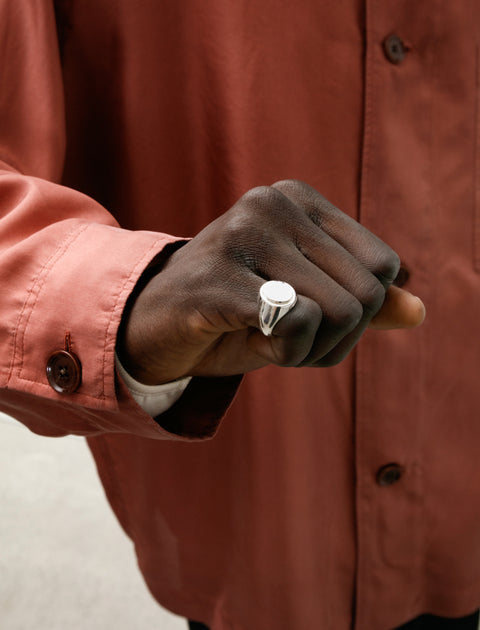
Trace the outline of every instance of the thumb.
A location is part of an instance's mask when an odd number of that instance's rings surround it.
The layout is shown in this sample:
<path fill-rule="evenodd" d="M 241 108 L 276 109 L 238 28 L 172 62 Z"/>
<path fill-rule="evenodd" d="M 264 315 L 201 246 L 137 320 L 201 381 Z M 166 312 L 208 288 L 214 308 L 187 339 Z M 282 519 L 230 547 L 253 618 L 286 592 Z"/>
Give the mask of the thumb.
<path fill-rule="evenodd" d="M 369 327 L 373 329 L 380 330 L 410 328 L 414 328 L 422 324 L 425 318 L 426 312 L 424 304 L 419 298 L 400 288 L 393 285 L 388 289 L 384 303 L 377 315 L 370 322 Z"/>

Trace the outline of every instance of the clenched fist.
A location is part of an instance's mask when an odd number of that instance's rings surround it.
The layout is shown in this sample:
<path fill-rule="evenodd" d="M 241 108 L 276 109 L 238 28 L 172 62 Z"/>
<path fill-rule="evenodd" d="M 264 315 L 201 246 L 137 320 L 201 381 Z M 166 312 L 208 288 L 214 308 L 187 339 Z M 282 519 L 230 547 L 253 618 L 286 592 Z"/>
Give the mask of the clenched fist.
<path fill-rule="evenodd" d="M 420 299 L 391 285 L 399 270 L 399 258 L 391 248 L 358 223 L 336 208 L 312 188 L 298 181 L 282 181 L 271 186 L 253 189 L 246 194 L 228 211 L 170 256 L 162 268 L 139 293 L 124 317 L 118 343 L 119 358 L 133 377 L 146 384 L 159 384 L 187 375 L 218 376 L 244 373 L 272 363 L 282 366 L 331 366 L 345 358 L 371 323 L 374 328 L 412 327 L 423 321 L 424 309 Z M 292 285 L 299 296 L 296 305 L 275 327 L 273 335 L 266 338 L 258 328 L 258 289 L 267 280 L 282 280 Z"/>

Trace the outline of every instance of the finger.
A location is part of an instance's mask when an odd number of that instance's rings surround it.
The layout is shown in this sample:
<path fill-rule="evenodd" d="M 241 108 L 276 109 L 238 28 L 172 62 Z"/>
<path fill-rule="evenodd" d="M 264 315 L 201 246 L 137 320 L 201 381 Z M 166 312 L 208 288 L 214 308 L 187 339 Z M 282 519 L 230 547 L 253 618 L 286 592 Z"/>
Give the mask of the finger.
<path fill-rule="evenodd" d="M 384 304 L 379 312 L 370 322 L 369 327 L 373 329 L 380 330 L 410 328 L 414 328 L 422 324 L 426 315 L 426 310 L 424 304 L 419 298 L 400 288 L 392 285 L 387 292 Z"/>
<path fill-rule="evenodd" d="M 258 329 L 251 332 L 248 338 L 249 350 L 271 363 L 284 366 L 300 366 L 308 356 L 310 363 L 327 354 L 341 342 L 343 338 L 356 328 L 362 318 L 367 317 L 369 322 L 371 315 L 366 316 L 362 304 L 348 291 L 341 286 L 327 274 L 301 255 L 295 248 L 289 248 L 290 251 L 284 252 L 274 258 L 278 261 L 268 276 L 272 279 L 280 279 L 291 284 L 297 292 L 297 302 L 294 308 L 283 317 L 274 328 L 272 336 L 267 337 L 260 331 L 259 310 L 258 300 L 260 288 L 266 280 L 250 272 L 237 274 L 231 284 L 235 289 L 236 298 L 232 300 L 229 294 L 228 302 L 216 301 L 216 308 L 225 314 L 221 319 L 227 323 L 227 329 L 248 327 Z M 363 267 L 361 272 L 373 278 Z M 379 282 L 375 281 L 380 288 L 383 296 L 384 291 Z M 312 296 L 305 296 L 305 291 L 310 292 Z M 213 316 L 209 315 L 210 322 Z M 235 319 L 238 323 L 233 325 Z"/>
<path fill-rule="evenodd" d="M 273 187 L 280 191 L 295 204 L 303 208 L 312 222 L 346 249 L 382 282 L 386 286 L 390 285 L 396 276 L 400 265 L 400 260 L 398 256 L 387 244 L 356 221 L 338 209 L 313 188 L 301 182 L 290 180 L 274 183 Z"/>
<path fill-rule="evenodd" d="M 300 253 L 296 248 L 285 246 L 283 252 L 278 258 L 282 263 L 275 265 L 277 277 L 289 282 L 299 293 L 312 299 L 320 306 L 323 315 L 321 324 L 316 335 L 310 352 L 305 359 L 305 365 L 314 363 L 330 352 L 347 337 L 350 339 L 348 347 L 353 347 L 373 316 L 377 313 L 384 301 L 385 290 L 380 281 L 330 237 L 322 234 L 324 251 L 328 273 Z M 268 275 L 272 276 L 275 270 L 267 265 Z M 351 334 L 356 331 L 356 337 Z"/>
<path fill-rule="evenodd" d="M 274 328 L 271 336 L 266 337 L 260 329 L 259 308 L 259 300 L 260 288 L 265 282 L 264 278 L 248 273 L 236 277 L 235 285 L 238 299 L 221 306 L 221 310 L 226 313 L 232 313 L 232 304 L 235 305 L 235 316 L 228 317 L 229 322 L 235 319 L 240 323 L 235 327 L 247 327 L 251 329 L 248 339 L 248 349 L 269 362 L 280 366 L 298 366 L 311 351 L 323 319 L 322 309 L 316 301 L 297 292 L 297 301 L 294 307 L 278 321 Z M 315 271 L 324 276 L 327 283 L 333 281 L 315 268 Z M 334 345 L 338 340 L 330 340 L 326 348 L 330 348 L 330 343 Z M 341 287 L 337 288 L 346 294 Z M 337 333 L 338 337 L 345 333 Z M 286 277 L 280 273 L 280 277 Z M 239 296 L 245 296 L 242 300 Z"/>
<path fill-rule="evenodd" d="M 387 292 L 384 304 L 378 315 L 371 320 L 367 327 L 377 330 L 404 329 L 415 328 L 423 323 L 426 315 L 426 310 L 424 304 L 419 298 L 404 290 L 392 285 Z M 348 355 L 359 340 L 368 325 L 364 320 L 354 331 L 348 335 L 330 352 L 313 364 L 319 367 L 329 367 L 338 364 Z"/>
<path fill-rule="evenodd" d="M 267 215 L 271 223 L 267 222 L 268 236 L 261 232 L 260 251 L 253 253 L 247 248 L 247 258 L 255 263 L 252 270 L 265 278 L 278 279 L 290 282 L 301 293 L 317 301 L 325 312 L 325 290 L 321 288 L 325 282 L 324 278 L 328 276 L 359 300 L 371 317 L 376 314 L 383 302 L 385 295 L 384 278 L 379 279 L 359 260 L 339 242 L 310 220 L 304 208 L 299 208 L 294 200 L 274 188 L 268 190 L 268 199 L 272 205 Z M 358 233 L 376 242 L 367 245 L 370 252 L 378 241 L 367 230 L 332 206 L 333 211 L 348 220 L 353 239 Z M 257 203 L 255 224 L 258 228 L 260 211 L 258 196 L 253 194 L 248 197 L 248 204 Z M 251 242 L 255 229 L 250 227 L 247 236 Z M 295 182 L 285 182 L 287 186 L 299 184 Z M 379 241 L 382 248 L 390 249 Z M 321 273 L 315 273 L 315 266 Z M 315 190 L 307 188 L 317 195 Z"/>
<path fill-rule="evenodd" d="M 381 281 L 339 243 L 314 226 L 309 228 L 309 234 L 302 234 L 302 226 L 296 236 L 295 247 L 283 247 L 280 259 L 288 263 L 286 270 L 298 291 L 318 301 L 324 312 L 328 315 L 328 302 L 333 300 L 337 302 L 343 298 L 336 294 L 336 286 L 339 285 L 362 305 L 365 316 L 372 318 L 380 310 L 385 298 L 385 288 Z M 266 274 L 271 275 L 275 271 L 268 265 Z M 296 255 L 295 248 L 301 255 Z"/>
<path fill-rule="evenodd" d="M 355 328 L 355 329 L 341 339 L 339 341 L 329 352 L 318 358 L 311 356 L 306 359 L 302 365 L 313 367 L 331 367 L 336 365 L 342 361 L 348 356 L 359 341 L 368 326 L 368 319 L 364 318 Z"/>
<path fill-rule="evenodd" d="M 357 328 L 359 321 L 365 319 L 365 327 L 370 319 L 357 299 L 321 270 L 295 252 L 292 257 L 298 257 L 298 268 L 289 261 L 288 273 L 280 268 L 280 277 L 296 288 L 301 287 L 297 294 L 297 305 L 276 324 L 271 337 L 266 337 L 260 332 L 249 335 L 249 349 L 274 364 L 286 366 L 301 366 L 308 356 L 308 363 L 312 363 L 330 352 L 353 330 Z M 253 300 L 241 300 L 242 313 L 237 315 L 244 325 L 259 329 L 258 298 L 253 311 Z M 303 295 L 303 286 L 307 285 L 311 291 L 313 283 L 315 299 Z M 256 283 L 256 296 L 264 281 L 256 276 L 255 281 L 250 277 L 250 282 Z"/>
<path fill-rule="evenodd" d="M 316 302 L 304 296 L 299 295 L 293 309 L 280 320 L 275 327 L 271 336 L 267 337 L 259 330 L 254 331 L 248 338 L 249 349 L 270 363 L 286 367 L 298 366 L 310 352 L 322 320 L 322 311 Z"/>
<path fill-rule="evenodd" d="M 322 327 L 318 334 L 318 340 L 314 344 L 311 352 L 302 362 L 301 366 L 328 367 L 336 365 L 345 359 L 358 342 L 368 326 L 371 318 L 368 312 L 364 311 L 356 320 L 352 319 L 352 324 L 349 328 L 342 331 L 343 335 L 339 333 L 339 329 L 327 323 Z"/>

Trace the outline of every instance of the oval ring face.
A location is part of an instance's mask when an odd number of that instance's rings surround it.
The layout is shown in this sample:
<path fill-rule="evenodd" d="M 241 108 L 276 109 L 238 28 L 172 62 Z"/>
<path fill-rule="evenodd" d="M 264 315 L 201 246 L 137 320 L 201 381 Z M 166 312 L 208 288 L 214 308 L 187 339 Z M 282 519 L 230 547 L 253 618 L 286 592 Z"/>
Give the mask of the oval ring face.
<path fill-rule="evenodd" d="M 296 301 L 296 293 L 293 287 L 288 283 L 281 281 L 268 281 L 261 286 L 260 291 L 260 298 L 273 306 L 293 306 Z"/>

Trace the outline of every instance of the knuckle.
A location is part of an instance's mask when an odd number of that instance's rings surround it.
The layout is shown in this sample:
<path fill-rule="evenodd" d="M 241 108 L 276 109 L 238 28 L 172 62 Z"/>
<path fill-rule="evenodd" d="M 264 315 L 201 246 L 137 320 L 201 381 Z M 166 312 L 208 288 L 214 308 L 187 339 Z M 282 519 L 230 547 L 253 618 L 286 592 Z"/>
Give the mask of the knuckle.
<path fill-rule="evenodd" d="M 311 345 L 310 340 L 305 345 L 305 339 L 309 337 L 306 333 L 306 328 L 300 332 L 300 326 L 299 328 L 299 335 L 295 335 L 281 338 L 276 340 L 274 354 L 275 352 L 275 364 L 284 367 L 295 367 L 300 365 Z"/>
<path fill-rule="evenodd" d="M 318 367 L 333 367 L 341 363 L 348 355 L 350 351 L 333 351 L 327 355 L 320 360 L 317 364 Z"/>
<path fill-rule="evenodd" d="M 288 197 L 300 201 L 305 208 L 306 214 L 317 225 L 320 227 L 326 217 L 330 217 L 335 214 L 335 210 L 331 203 L 319 192 L 304 182 L 294 179 L 280 180 L 272 185 Z"/>
<path fill-rule="evenodd" d="M 372 313 L 376 313 L 383 303 L 385 296 L 385 289 L 379 280 L 372 275 L 369 280 L 363 283 L 363 285 L 359 291 L 357 298 L 366 310 Z"/>
<path fill-rule="evenodd" d="M 392 282 L 397 275 L 400 267 L 400 258 L 392 249 L 386 246 L 377 254 L 377 259 L 374 268 L 374 273 L 381 278 L 385 278 L 388 282 Z"/>
<path fill-rule="evenodd" d="M 223 229 L 224 239 L 233 243 L 238 242 L 242 243 L 256 224 L 251 219 L 249 214 L 239 209 L 235 209 L 235 211 L 229 213 L 229 215 L 225 222 Z"/>
<path fill-rule="evenodd" d="M 290 218 L 291 213 L 290 202 L 280 191 L 268 186 L 259 186 L 248 191 L 223 217 L 221 239 L 223 253 L 226 258 L 260 272 L 270 259 L 275 255 L 285 238 L 286 226 Z"/>
<path fill-rule="evenodd" d="M 360 301 L 353 296 L 350 295 L 339 302 L 336 309 L 330 316 L 333 325 L 338 329 L 342 330 L 346 333 L 351 331 L 359 324 L 363 317 L 363 307 Z"/>
<path fill-rule="evenodd" d="M 262 218 L 265 213 L 265 206 L 268 205 L 264 200 L 268 196 L 268 192 L 264 193 L 259 190 L 253 190 L 248 193 L 224 216 L 224 220 L 222 224 L 222 240 L 228 251 L 233 250 L 239 250 L 237 251 L 265 248 L 272 240 L 274 236 L 274 230 L 271 229 L 270 223 Z"/>
<path fill-rule="evenodd" d="M 272 186 L 272 188 L 276 189 L 285 193 L 294 191 L 304 190 L 306 186 L 304 183 L 296 179 L 285 179 L 275 182 Z"/>
<path fill-rule="evenodd" d="M 317 363 L 317 367 L 327 368 L 334 367 L 340 363 L 343 359 L 344 358 L 334 357 L 332 354 L 332 357 L 324 358 Z"/>
<path fill-rule="evenodd" d="M 284 179 L 276 182 L 272 185 L 272 188 L 277 189 L 287 196 L 292 195 L 306 201 L 316 202 L 318 200 L 326 200 L 318 191 L 299 179 Z"/>
<path fill-rule="evenodd" d="M 322 319 L 322 311 L 318 304 L 313 301 L 309 300 L 300 299 L 292 312 L 287 315 L 280 321 L 276 330 L 281 336 L 275 338 L 275 354 L 276 358 L 275 363 L 284 367 L 294 367 L 300 365 L 310 351 Z"/>
<path fill-rule="evenodd" d="M 293 345 L 286 340 L 282 340 L 282 343 L 278 344 L 275 349 L 275 364 L 282 367 L 296 367 L 299 362 L 298 353 Z"/>
<path fill-rule="evenodd" d="M 288 328 L 288 334 L 290 338 L 297 340 L 297 343 L 309 338 L 313 338 L 316 331 L 322 319 L 322 312 L 320 307 L 312 301 L 312 302 L 302 306 L 304 308 L 297 308 L 291 313 L 284 320 Z"/>
<path fill-rule="evenodd" d="M 271 186 L 259 186 L 250 190 L 244 194 L 240 201 L 241 205 L 245 207 L 248 210 L 252 211 L 256 217 L 259 212 L 267 213 L 285 205 L 285 196 L 278 190 Z"/>

